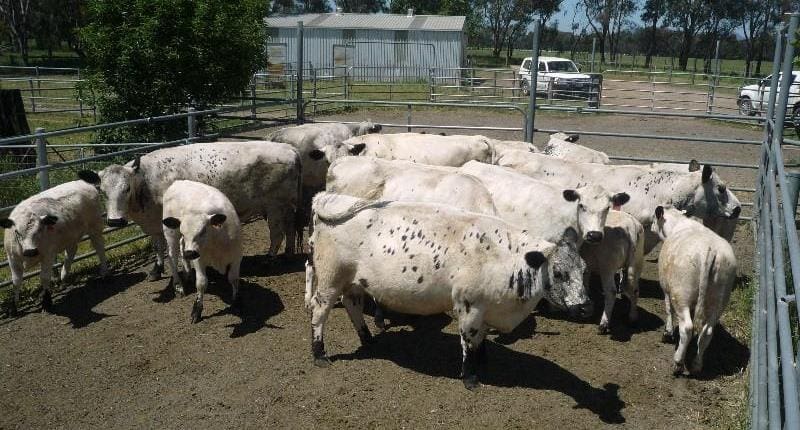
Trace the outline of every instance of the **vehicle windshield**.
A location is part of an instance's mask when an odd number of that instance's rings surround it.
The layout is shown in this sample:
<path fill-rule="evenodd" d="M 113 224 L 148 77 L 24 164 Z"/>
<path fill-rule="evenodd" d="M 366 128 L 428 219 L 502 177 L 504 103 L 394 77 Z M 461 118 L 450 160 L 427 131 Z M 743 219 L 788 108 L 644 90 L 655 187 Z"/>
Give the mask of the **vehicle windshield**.
<path fill-rule="evenodd" d="M 569 61 L 553 61 L 548 62 L 549 72 L 579 72 L 573 62 Z"/>

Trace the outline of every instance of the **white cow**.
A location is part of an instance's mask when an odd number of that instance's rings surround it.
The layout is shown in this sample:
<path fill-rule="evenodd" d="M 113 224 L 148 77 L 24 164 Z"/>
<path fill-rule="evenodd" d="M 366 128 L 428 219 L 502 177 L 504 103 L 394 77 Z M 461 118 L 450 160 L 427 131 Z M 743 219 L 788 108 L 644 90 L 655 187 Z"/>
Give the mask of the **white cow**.
<path fill-rule="evenodd" d="M 315 365 L 329 366 L 324 346 L 323 333 L 328 314 L 340 296 L 363 344 L 371 343 L 371 335 L 364 321 L 361 307 L 365 291 L 387 307 L 402 312 L 423 315 L 454 311 L 458 318 L 463 352 L 462 378 L 466 387 L 472 389 L 478 386 L 476 367 L 485 350 L 483 340 L 490 325 L 502 332 L 510 331 L 528 316 L 540 299 L 553 291 L 550 282 L 552 271 L 548 258 L 554 250 L 553 244 L 535 238 L 498 218 L 458 210 L 447 205 L 398 202 L 374 202 L 336 194 L 320 193 L 314 199 L 315 231 L 312 237 L 313 251 L 311 277 L 314 292 L 307 304 L 312 309 L 312 349 Z M 582 287 L 572 291 L 560 291 L 561 296 L 550 298 L 566 305 L 580 305 L 588 300 Z"/>
<path fill-rule="evenodd" d="M 493 149 L 489 138 L 482 136 L 448 136 L 414 133 L 398 133 L 396 134 L 382 134 L 366 135 L 352 138 L 345 141 L 345 145 L 353 147 L 353 151 L 362 148 L 358 153 L 352 155 L 369 156 L 390 160 L 403 160 L 432 165 L 458 167 L 469 161 L 473 160 L 491 163 L 493 159 Z"/>
<path fill-rule="evenodd" d="M 698 351 L 688 370 L 695 375 L 702 370 L 704 353 L 713 335 L 713 330 L 727 305 L 736 275 L 736 260 L 731 244 L 677 209 L 659 207 L 654 211 L 656 220 L 651 228 L 664 241 L 659 257 L 659 280 L 665 296 L 666 319 L 664 341 L 671 342 L 673 338 L 673 314 L 677 319 L 680 336 L 679 344 L 675 352 L 673 374 L 680 375 L 685 371 L 685 354 L 693 336 L 697 335 Z"/>
<path fill-rule="evenodd" d="M 274 142 L 255 141 L 247 142 L 201 143 L 158 150 L 142 156 L 123 166 L 111 165 L 99 172 L 83 171 L 78 174 L 81 179 L 93 184 L 98 184 L 107 197 L 107 225 L 122 226 L 127 224 L 129 218 L 134 221 L 154 240 L 157 260 L 149 276 L 150 280 L 158 279 L 163 270 L 163 253 L 165 245 L 161 223 L 163 210 L 162 199 L 168 187 L 176 180 L 192 180 L 210 185 L 220 190 L 231 200 L 240 218 L 245 220 L 254 215 L 263 215 L 268 222 L 270 241 L 268 255 L 273 258 L 286 235 L 286 255 L 294 253 L 294 212 L 297 206 L 301 185 L 301 164 L 297 153 L 290 145 Z"/>
<path fill-rule="evenodd" d="M 327 191 L 370 200 L 387 200 L 446 204 L 466 211 L 499 216 L 493 201 L 493 196 L 480 180 L 468 174 L 460 173 L 454 168 L 424 165 L 411 162 L 383 160 L 370 157 L 346 157 L 335 162 L 329 171 Z M 557 243 L 557 249 L 551 259 L 555 275 L 553 283 L 555 288 L 562 290 L 573 289 L 577 286 L 564 284 L 576 284 L 580 288 L 585 267 L 579 256 L 577 247 L 579 240 L 575 231 L 565 232 L 572 224 L 564 224 L 561 229 L 545 238 L 544 233 L 534 229 L 530 230 L 533 235 Z M 586 306 L 569 308 L 570 315 L 588 317 L 592 311 L 590 302 Z M 503 220 L 526 228 L 528 220 L 517 216 L 506 217 L 499 215 Z M 381 312 L 376 312 L 376 325 L 383 330 Z M 537 214 L 548 218 L 553 211 L 538 210 Z M 567 206 L 572 206 L 573 219 L 577 212 L 576 205 L 563 202 Z M 590 224 L 604 214 L 596 217 L 585 216 Z M 493 168 L 500 168 L 476 162 L 469 162 Z M 609 204 L 606 200 L 605 205 L 606 212 Z M 534 181 L 521 175 L 527 181 Z M 558 199 L 562 198 L 558 190 Z M 531 211 L 531 217 L 537 216 Z"/>
<path fill-rule="evenodd" d="M 519 151 L 515 151 L 500 158 L 496 164 L 512 168 L 531 177 L 566 187 L 576 187 L 591 184 L 599 184 L 612 192 L 624 190 L 630 194 L 631 202 L 624 206 L 624 211 L 633 215 L 646 229 L 645 255 L 657 245 L 657 236 L 648 233 L 653 221 L 653 215 L 656 205 L 672 205 L 688 211 L 693 215 L 704 220 L 721 217 L 728 218 L 737 218 L 741 212 L 741 206 L 710 165 L 705 165 L 701 172 L 680 172 L 636 165 L 607 165 L 588 163 L 576 163 L 543 155 Z"/>
<path fill-rule="evenodd" d="M 184 295 L 184 287 L 175 262 L 179 256 L 184 260 L 184 265 L 188 273 L 189 267 L 194 269 L 196 280 L 196 297 L 191 314 L 191 323 L 200 322 L 203 306 L 203 298 L 207 285 L 206 267 L 211 267 L 220 273 L 227 273 L 227 278 L 232 288 L 232 304 L 238 305 L 239 274 L 242 252 L 241 223 L 233 205 L 224 194 L 214 187 L 197 182 L 184 180 L 177 180 L 170 185 L 163 196 L 163 230 L 168 247 L 174 287 L 178 296 Z"/>
<path fill-rule="evenodd" d="M 629 323 L 635 323 L 638 319 L 638 310 L 637 305 L 639 294 L 639 282 L 642 270 L 644 258 L 644 240 L 645 236 L 643 227 L 633 216 L 625 212 L 617 210 L 611 210 L 607 217 L 602 241 L 597 244 L 585 244 L 581 249 L 581 255 L 587 264 L 587 275 L 585 279 L 585 285 L 589 286 L 589 275 L 594 273 L 600 276 L 604 297 L 604 309 L 598 329 L 599 334 L 605 334 L 609 332 L 609 327 L 616 296 L 615 274 L 622 269 L 622 291 L 630 300 Z"/>
<path fill-rule="evenodd" d="M 610 163 L 609 157 L 606 153 L 583 146 L 576 143 L 578 136 L 574 135 L 569 136 L 563 133 L 557 133 L 551 135 L 543 153 L 552 157 L 565 159 L 576 162 L 606 164 Z"/>
<path fill-rule="evenodd" d="M 41 263 L 40 280 L 42 289 L 41 300 L 43 310 L 50 311 L 52 306 L 52 297 L 49 289 L 53 267 L 57 253 L 64 251 L 65 257 L 60 276 L 62 281 L 66 280 L 81 237 L 87 233 L 98 257 L 101 277 L 107 274 L 107 263 L 104 251 L 103 226 L 100 198 L 96 188 L 82 181 L 72 181 L 54 187 L 26 199 L 19 203 L 12 211 L 7 219 L 0 220 L 0 227 L 6 229 L 4 236 L 4 246 L 10 268 L 14 292 L 13 302 L 9 311 L 9 315 L 16 315 L 19 302 L 19 295 L 24 269 Z"/>

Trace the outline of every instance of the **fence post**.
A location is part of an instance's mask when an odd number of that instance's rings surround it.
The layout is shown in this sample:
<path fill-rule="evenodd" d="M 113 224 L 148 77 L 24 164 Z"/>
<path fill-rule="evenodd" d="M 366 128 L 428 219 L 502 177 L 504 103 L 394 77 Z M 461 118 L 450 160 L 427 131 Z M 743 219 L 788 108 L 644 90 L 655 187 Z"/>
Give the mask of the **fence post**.
<path fill-rule="evenodd" d="M 40 97 L 42 96 L 41 91 L 41 80 L 39 66 L 35 66 L 35 74 L 37 82 L 38 96 Z"/>
<path fill-rule="evenodd" d="M 256 118 L 256 85 L 254 81 L 250 86 L 251 112 L 251 119 L 255 120 Z"/>
<path fill-rule="evenodd" d="M 591 60 L 590 73 L 594 73 L 595 56 L 596 44 L 596 38 L 592 38 L 592 47 Z M 538 70 L 538 65 L 537 68 Z"/>
<path fill-rule="evenodd" d="M 34 89 L 33 80 L 29 78 L 30 99 L 30 100 L 32 107 L 32 112 L 36 113 L 36 105 L 34 96 L 35 94 Z"/>
<path fill-rule="evenodd" d="M 297 21 L 297 59 L 296 57 L 297 64 L 297 85 L 296 89 L 297 93 L 296 99 L 297 107 L 296 106 L 297 111 L 296 115 L 298 124 L 303 124 L 304 120 L 303 91 L 303 53 L 304 29 L 302 21 Z"/>
<path fill-rule="evenodd" d="M 317 73 L 316 69 L 312 66 L 311 68 L 312 82 L 313 83 L 312 98 L 316 100 L 317 99 L 318 91 L 317 77 Z M 316 116 L 317 112 L 317 101 L 313 102 L 313 115 Z"/>
<path fill-rule="evenodd" d="M 82 89 L 80 85 L 78 84 L 78 95 L 79 109 L 79 113 L 81 119 L 83 116 L 83 106 L 82 93 Z"/>
<path fill-rule="evenodd" d="M 407 122 L 407 132 L 411 132 L 412 131 L 411 122 L 411 118 L 412 106 L 413 105 L 409 104 L 407 106 L 407 112 L 406 116 Z"/>
<path fill-rule="evenodd" d="M 710 114 L 713 110 L 713 106 L 714 102 L 716 85 L 718 85 L 719 65 L 719 54 L 720 42 L 718 39 L 716 42 L 715 54 L 714 71 L 712 75 L 709 79 L 709 89 L 707 99 L 707 108 L 706 113 Z"/>
<path fill-rule="evenodd" d="M 35 141 L 37 161 L 37 167 L 47 166 L 48 164 L 46 141 L 42 135 L 46 129 L 40 127 L 35 129 L 36 136 Z M 46 191 L 49 187 L 49 170 L 41 170 L 38 172 L 40 188 L 40 191 Z"/>
<path fill-rule="evenodd" d="M 525 140 L 530 143 L 533 143 L 534 133 L 534 126 L 536 102 L 536 96 L 537 84 L 540 36 L 540 22 L 538 19 L 533 22 L 532 58 L 531 65 L 530 89 L 529 94 L 529 103 L 527 117 Z"/>
<path fill-rule="evenodd" d="M 192 143 L 192 141 L 196 136 L 196 128 L 195 107 L 188 107 L 187 126 L 187 144 Z"/>

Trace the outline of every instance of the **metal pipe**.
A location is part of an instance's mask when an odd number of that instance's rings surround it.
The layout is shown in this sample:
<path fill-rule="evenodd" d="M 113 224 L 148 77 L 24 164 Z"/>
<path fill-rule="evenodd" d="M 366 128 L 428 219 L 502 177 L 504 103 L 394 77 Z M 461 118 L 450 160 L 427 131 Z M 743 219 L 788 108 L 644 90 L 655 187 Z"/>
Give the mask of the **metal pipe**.
<path fill-rule="evenodd" d="M 303 87 L 303 56 L 304 30 L 303 21 L 297 21 L 297 59 L 296 57 L 297 64 L 297 69 L 296 74 L 297 78 L 296 95 L 297 123 L 299 125 L 303 124 L 304 120 Z"/>
<path fill-rule="evenodd" d="M 534 133 L 534 129 L 536 102 L 536 97 L 538 73 L 538 67 L 540 36 L 540 20 L 536 19 L 533 24 L 532 57 L 530 69 L 530 77 L 528 110 L 527 115 L 525 140 L 530 143 L 533 143 Z"/>
<path fill-rule="evenodd" d="M 569 134 L 581 134 L 591 136 L 604 136 L 613 137 L 636 138 L 640 138 L 662 140 L 679 140 L 697 142 L 718 143 L 735 144 L 760 145 L 761 141 L 735 139 L 713 138 L 707 138 L 684 136 L 662 135 L 628 133 L 606 132 L 585 131 L 579 130 L 545 129 L 538 129 L 535 131 L 551 133 L 562 132 Z"/>
<path fill-rule="evenodd" d="M 35 130 L 36 137 L 35 139 L 37 163 L 36 164 L 39 169 L 38 171 L 40 191 L 45 191 L 50 187 L 49 182 L 49 173 L 45 168 L 48 164 L 47 151 L 45 139 L 42 136 L 45 130 L 46 129 L 40 127 Z"/>
<path fill-rule="evenodd" d="M 723 119 L 728 120 L 751 121 L 759 122 L 763 120 L 762 118 L 736 115 L 722 114 L 701 114 L 677 112 L 645 111 L 616 110 L 612 109 L 592 108 L 561 106 L 540 105 L 536 109 L 543 110 L 563 111 L 588 114 L 594 114 L 598 113 L 609 114 L 632 115 L 643 116 L 676 117 L 694 118 L 701 119 Z"/>
<path fill-rule="evenodd" d="M 609 156 L 610 159 L 624 160 L 648 162 L 667 163 L 687 164 L 688 162 L 684 160 L 664 159 L 659 159 L 642 157 L 620 156 Z M 718 162 L 708 161 L 700 161 L 701 164 L 709 164 L 721 167 L 727 167 L 751 169 L 758 169 L 759 165 L 751 165 L 735 163 Z"/>

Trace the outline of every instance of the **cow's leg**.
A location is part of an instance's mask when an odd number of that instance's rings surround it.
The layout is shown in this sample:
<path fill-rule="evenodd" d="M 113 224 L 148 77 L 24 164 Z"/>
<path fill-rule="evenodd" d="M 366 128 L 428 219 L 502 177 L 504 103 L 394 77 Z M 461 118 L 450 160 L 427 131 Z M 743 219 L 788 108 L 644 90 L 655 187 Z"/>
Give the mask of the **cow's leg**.
<path fill-rule="evenodd" d="M 14 258 L 8 258 L 9 266 L 11 274 L 13 289 L 13 299 L 8 311 L 8 315 L 12 317 L 17 316 L 19 303 L 19 293 L 23 280 L 24 273 L 22 261 Z"/>
<path fill-rule="evenodd" d="M 164 269 L 164 252 L 167 247 L 166 239 L 161 235 L 154 235 L 152 238 L 152 243 L 156 257 L 156 261 L 150 272 L 148 274 L 147 280 L 152 282 L 160 279 Z"/>
<path fill-rule="evenodd" d="M 691 374 L 696 375 L 702 371 L 704 354 L 713 336 L 713 328 L 715 324 L 706 323 L 702 327 L 698 334 L 698 348 L 697 353 L 689 368 Z"/>
<path fill-rule="evenodd" d="M 610 322 L 616 298 L 616 293 L 615 270 L 605 270 L 601 273 L 601 277 L 604 299 L 604 307 L 600 323 L 598 327 L 598 334 L 607 334 L 609 331 Z"/>
<path fill-rule="evenodd" d="M 331 363 L 326 354 L 324 344 L 324 331 L 327 318 L 336 300 L 336 296 L 329 293 L 321 293 L 318 288 L 311 301 L 312 321 L 311 319 L 312 331 L 312 350 L 314 365 L 320 367 L 328 367 Z"/>
<path fill-rule="evenodd" d="M 672 309 L 670 296 L 668 292 L 664 291 L 665 317 L 665 324 L 664 331 L 662 335 L 662 343 L 674 343 L 673 333 L 674 333 L 672 317 Z"/>
<path fill-rule="evenodd" d="M 41 301 L 42 311 L 47 312 L 51 312 L 53 303 L 52 300 L 52 295 L 50 290 L 50 286 L 55 256 L 46 254 L 42 256 L 41 265 L 40 278 L 42 291 L 41 296 Z"/>
<path fill-rule="evenodd" d="M 310 258 L 305 264 L 305 271 L 306 275 L 305 282 L 305 287 L 304 302 L 307 309 L 311 309 L 311 302 L 314 291 L 314 267 Z"/>
<path fill-rule="evenodd" d="M 192 260 L 192 265 L 195 271 L 196 283 L 195 281 L 196 289 L 196 299 L 193 305 L 191 316 L 191 323 L 197 323 L 201 320 L 201 316 L 203 308 L 203 298 L 207 287 L 208 281 L 205 271 L 205 265 L 198 259 Z"/>
<path fill-rule="evenodd" d="M 77 250 L 77 242 L 66 247 L 65 252 L 64 261 L 60 273 L 60 279 L 62 283 L 66 283 L 70 270 L 73 261 Z"/>
<path fill-rule="evenodd" d="M 385 332 L 386 328 L 385 315 L 381 306 L 376 300 L 375 302 L 374 322 L 380 333 Z"/>
<path fill-rule="evenodd" d="M 101 278 L 105 278 L 108 273 L 108 267 L 107 258 L 105 252 L 105 244 L 101 227 L 98 231 L 90 232 L 89 234 L 89 238 L 92 245 L 95 250 L 100 264 L 99 273 Z"/>
<path fill-rule="evenodd" d="M 362 346 L 366 346 L 375 342 L 365 322 L 363 314 L 363 306 L 364 294 L 360 291 L 351 291 L 342 296 L 342 302 L 346 309 L 352 323 L 360 339 Z"/>
<path fill-rule="evenodd" d="M 484 316 L 485 310 L 473 303 L 457 300 L 454 308 L 459 319 L 459 328 L 463 355 L 461 376 L 464 386 L 470 390 L 476 389 L 479 385 L 477 372 L 482 356 L 481 347 L 486 335 L 486 327 L 484 323 Z"/>
<path fill-rule="evenodd" d="M 284 229 L 286 240 L 285 255 L 289 257 L 294 256 L 295 252 L 296 239 L 297 235 L 296 220 L 296 210 L 289 207 L 286 211 L 283 219 L 285 224 Z M 299 236 L 302 238 L 302 229 Z"/>
<path fill-rule="evenodd" d="M 180 253 L 179 239 L 177 238 L 178 233 L 170 232 L 166 234 L 166 240 L 168 251 L 168 258 L 167 258 L 170 268 L 174 290 L 177 297 L 182 297 L 185 293 L 183 282 L 177 264 L 177 260 Z"/>
<path fill-rule="evenodd" d="M 693 334 L 693 327 L 689 309 L 683 309 L 675 314 L 678 320 L 679 332 L 680 335 L 679 344 L 675 352 L 674 357 L 673 375 L 678 376 L 682 375 L 685 369 L 685 356 Z"/>
<path fill-rule="evenodd" d="M 623 285 L 624 287 L 623 291 L 630 303 L 630 308 L 628 316 L 628 321 L 631 325 L 635 325 L 638 320 L 638 308 L 639 286 L 640 275 L 633 266 L 629 266 L 625 271 L 624 281 Z"/>
<path fill-rule="evenodd" d="M 264 213 L 263 215 L 267 222 L 269 230 L 269 237 L 270 241 L 267 256 L 269 260 L 273 260 L 276 256 L 279 248 L 285 235 L 284 230 L 286 223 L 287 222 L 283 219 L 285 211 L 280 208 L 272 208 Z"/>
<path fill-rule="evenodd" d="M 232 306 L 235 308 L 239 308 L 241 305 L 241 298 L 239 290 L 240 284 L 240 260 L 230 265 L 228 270 L 227 277 L 228 281 L 231 286 L 232 290 Z"/>

